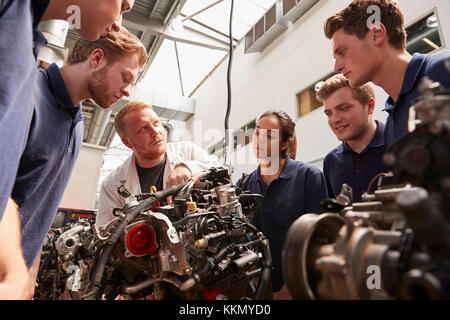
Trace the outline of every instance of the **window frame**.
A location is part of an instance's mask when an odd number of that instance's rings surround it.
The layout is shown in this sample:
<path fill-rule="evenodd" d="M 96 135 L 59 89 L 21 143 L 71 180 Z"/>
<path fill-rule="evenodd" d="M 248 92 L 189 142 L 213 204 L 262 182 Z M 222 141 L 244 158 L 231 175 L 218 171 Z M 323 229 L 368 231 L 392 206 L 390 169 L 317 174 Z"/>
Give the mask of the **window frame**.
<path fill-rule="evenodd" d="M 442 29 L 442 27 L 437 7 L 433 7 L 433 8 L 429 10 L 420 16 L 411 21 L 406 25 L 405 26 L 405 31 L 406 33 L 406 29 L 410 28 L 410 27 L 419 22 L 429 15 L 433 13 L 436 17 L 438 25 L 437 27 L 439 36 L 441 42 L 441 46 L 438 48 L 434 49 L 426 54 L 431 54 L 437 52 L 446 48 L 445 38 Z M 406 39 L 406 44 L 407 46 L 408 40 L 408 39 Z M 406 46 L 405 48 L 406 51 Z"/>

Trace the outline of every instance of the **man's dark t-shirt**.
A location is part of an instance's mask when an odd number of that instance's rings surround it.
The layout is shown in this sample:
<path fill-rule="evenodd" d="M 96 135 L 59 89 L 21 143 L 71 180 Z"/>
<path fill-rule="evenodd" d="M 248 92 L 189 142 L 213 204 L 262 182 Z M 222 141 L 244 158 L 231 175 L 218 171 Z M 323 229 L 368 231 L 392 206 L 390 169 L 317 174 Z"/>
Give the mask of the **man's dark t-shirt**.
<path fill-rule="evenodd" d="M 150 193 L 150 187 L 155 186 L 158 192 L 163 189 L 163 181 L 165 164 L 166 164 L 167 155 L 165 155 L 163 161 L 157 165 L 153 167 L 149 168 L 141 168 L 136 162 L 136 167 L 138 175 L 142 193 Z"/>

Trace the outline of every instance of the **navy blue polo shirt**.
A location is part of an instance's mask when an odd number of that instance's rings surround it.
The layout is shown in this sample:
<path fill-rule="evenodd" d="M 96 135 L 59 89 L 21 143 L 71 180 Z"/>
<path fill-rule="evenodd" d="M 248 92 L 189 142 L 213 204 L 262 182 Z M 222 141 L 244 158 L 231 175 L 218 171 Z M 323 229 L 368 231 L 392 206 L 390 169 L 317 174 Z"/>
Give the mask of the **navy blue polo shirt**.
<path fill-rule="evenodd" d="M 361 201 L 361 196 L 367 189 L 372 179 L 378 174 L 382 172 L 389 172 L 382 161 L 382 157 L 385 151 L 384 133 L 385 127 L 383 123 L 376 120 L 377 128 L 374 136 L 371 141 L 363 151 L 359 154 L 352 150 L 345 141 L 328 153 L 324 159 L 323 168 L 324 175 L 326 180 L 330 197 L 333 198 L 340 193 L 343 184 L 345 183 L 352 187 L 353 191 L 353 201 L 357 202 Z M 376 188 L 377 184 L 375 181 L 371 188 L 372 193 Z"/>
<path fill-rule="evenodd" d="M 273 291 L 279 291 L 284 283 L 282 276 L 281 261 L 282 250 L 287 232 L 292 223 L 304 213 L 320 213 L 324 212 L 320 204 L 323 199 L 327 198 L 327 189 L 325 179 L 322 173 L 317 167 L 287 158 L 284 166 L 279 176 L 268 186 L 267 186 L 260 176 L 260 166 L 246 178 L 242 184 L 240 180 L 235 184 L 244 190 L 264 196 L 264 203 L 252 222 L 269 240 L 273 263 L 273 269 L 271 273 Z"/>
<path fill-rule="evenodd" d="M 395 102 L 392 97 L 388 97 L 386 102 L 384 111 L 389 113 L 386 123 L 385 136 L 386 150 L 397 141 L 408 134 L 408 124 L 409 110 L 415 98 L 421 95 L 418 89 L 420 83 L 423 77 L 427 76 L 432 80 L 439 83 L 445 88 L 450 88 L 450 76 L 444 65 L 445 61 L 450 59 L 450 51 L 447 50 L 428 55 L 415 53 L 407 67 L 402 86 L 399 96 Z"/>
<path fill-rule="evenodd" d="M 22 247 L 26 264 L 30 267 L 42 247 L 45 238 L 51 226 L 71 174 L 82 143 L 84 128 L 81 105 L 74 106 L 58 68 L 57 64 L 52 64 L 45 70 L 34 70 L 37 74 L 34 91 L 34 97 L 35 105 L 26 147 L 21 158 L 17 175 L 13 190 L 12 197 L 19 206 L 22 232 Z"/>
<path fill-rule="evenodd" d="M 21 154 L 25 146 L 32 114 L 32 95 L 37 65 L 37 58 L 40 48 L 46 41 L 39 29 L 38 24 L 48 5 L 50 0 L 2 0 L 0 4 L 0 148 L 1 152 L 0 165 L 0 221 L 13 186 Z"/>

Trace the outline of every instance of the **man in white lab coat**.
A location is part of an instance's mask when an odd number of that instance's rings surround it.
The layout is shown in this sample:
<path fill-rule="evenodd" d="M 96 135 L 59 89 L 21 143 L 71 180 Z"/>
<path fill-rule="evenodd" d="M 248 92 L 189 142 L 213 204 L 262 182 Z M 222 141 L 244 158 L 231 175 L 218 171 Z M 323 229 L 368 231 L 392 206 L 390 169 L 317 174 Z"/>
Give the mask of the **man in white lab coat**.
<path fill-rule="evenodd" d="M 128 200 L 117 193 L 118 186 L 123 185 L 133 194 L 149 193 L 151 187 L 161 190 L 190 179 L 195 174 L 210 168 L 221 166 L 216 157 L 208 155 L 205 151 L 191 142 L 167 143 L 167 138 L 165 130 L 158 116 L 150 105 L 144 102 L 130 102 L 119 111 L 115 118 L 115 127 L 123 143 L 133 151 L 132 155 L 120 166 L 107 176 L 102 183 L 99 200 L 99 207 L 96 219 L 96 226 L 100 227 L 106 224 L 114 218 L 113 208 L 122 208 Z"/>

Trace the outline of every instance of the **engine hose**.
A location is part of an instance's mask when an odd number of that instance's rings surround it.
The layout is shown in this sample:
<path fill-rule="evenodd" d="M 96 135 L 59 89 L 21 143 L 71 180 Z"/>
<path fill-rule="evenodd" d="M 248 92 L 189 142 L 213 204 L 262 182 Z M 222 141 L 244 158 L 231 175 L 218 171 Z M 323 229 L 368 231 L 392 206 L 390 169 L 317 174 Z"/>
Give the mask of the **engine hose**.
<path fill-rule="evenodd" d="M 219 251 L 214 257 L 207 258 L 207 261 L 194 272 L 191 277 L 184 281 L 180 287 L 180 291 L 186 291 L 190 289 L 197 283 L 201 282 L 202 278 L 209 274 L 210 270 L 219 262 L 220 262 L 227 253 L 234 245 L 228 245 L 228 246 Z"/>
<path fill-rule="evenodd" d="M 262 240 L 262 252 L 264 260 L 263 268 L 262 270 L 260 279 L 259 279 L 257 287 L 255 296 L 255 300 L 263 300 L 265 297 L 265 292 L 266 294 L 268 283 L 269 285 L 272 263 L 272 259 L 270 250 L 269 245 L 269 240 L 265 238 L 265 239 Z"/>
<path fill-rule="evenodd" d="M 186 280 L 180 285 L 180 290 L 182 291 L 186 291 L 192 288 L 197 283 L 201 282 L 201 280 L 204 276 L 208 274 L 215 264 L 213 259 L 211 258 L 207 258 L 207 261 L 194 272 L 191 277 L 190 277 Z"/>
<path fill-rule="evenodd" d="M 262 254 L 264 259 L 263 266 L 260 279 L 259 279 L 255 295 L 255 300 L 263 300 L 265 297 L 265 295 L 270 278 L 272 263 L 272 259 L 269 244 L 269 240 L 265 238 L 251 242 L 253 243 L 260 242 L 262 246 Z M 208 258 L 206 262 L 193 273 L 192 276 L 182 283 L 180 287 L 180 291 L 186 291 L 190 289 L 197 283 L 201 282 L 204 277 L 209 274 L 212 269 L 227 253 L 231 248 L 236 245 L 232 244 L 224 248 L 212 258 Z"/>
<path fill-rule="evenodd" d="M 114 247 L 121 236 L 125 227 L 139 215 L 143 211 L 147 209 L 157 202 L 166 198 L 169 196 L 177 194 L 185 185 L 192 180 L 189 180 L 173 186 L 169 188 L 153 193 L 152 193 L 150 197 L 144 200 L 137 205 L 129 208 L 125 212 L 125 218 L 117 224 L 113 230 L 92 270 L 91 277 L 91 284 L 86 294 L 81 298 L 84 300 L 93 300 L 101 298 L 101 294 L 102 282 L 107 263 Z"/>
<path fill-rule="evenodd" d="M 182 219 L 172 223 L 173 226 L 176 227 L 180 225 L 186 224 L 185 223 L 186 221 L 191 219 L 200 217 L 204 216 L 217 215 L 217 212 L 213 211 L 214 212 L 210 212 L 202 213 L 192 214 L 183 218 Z"/>

